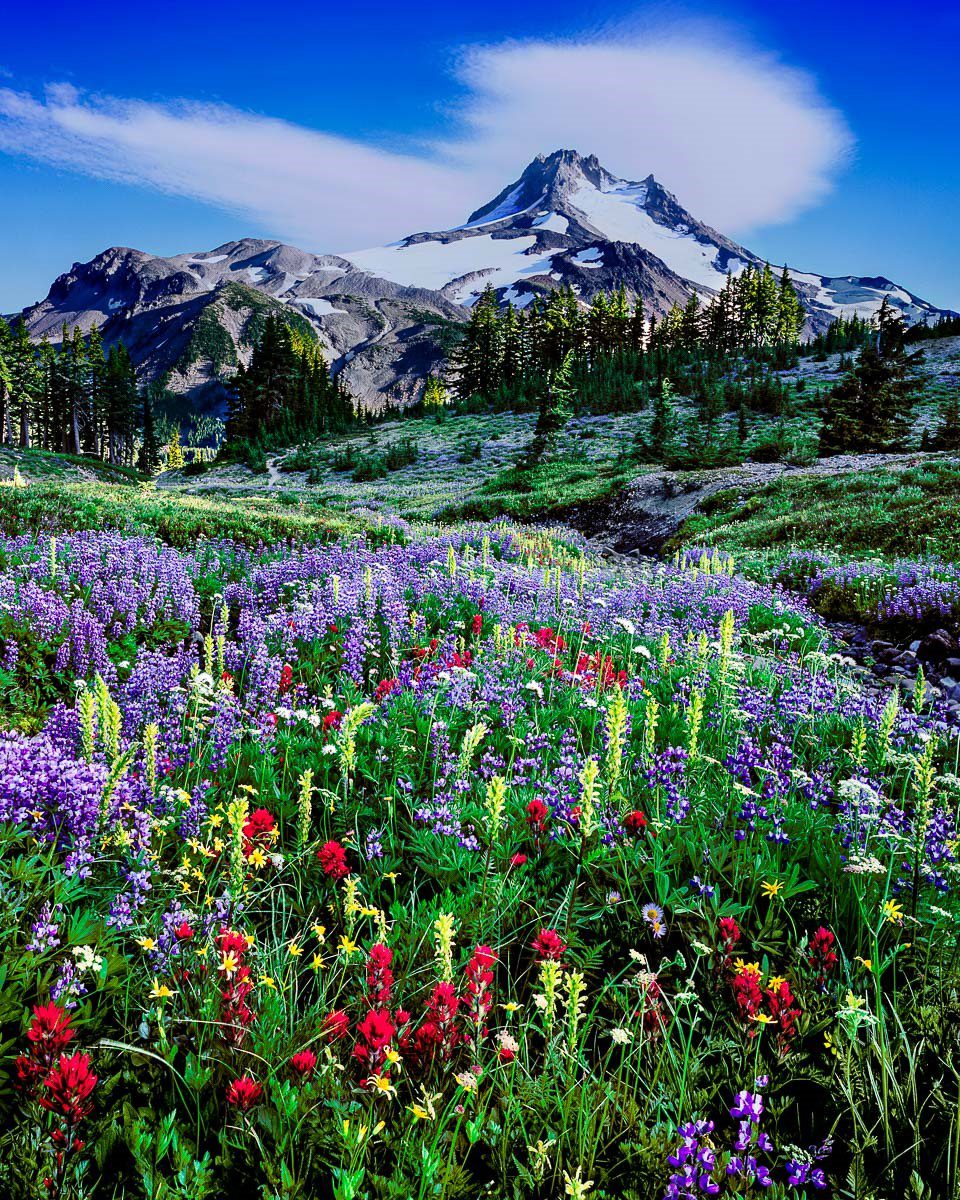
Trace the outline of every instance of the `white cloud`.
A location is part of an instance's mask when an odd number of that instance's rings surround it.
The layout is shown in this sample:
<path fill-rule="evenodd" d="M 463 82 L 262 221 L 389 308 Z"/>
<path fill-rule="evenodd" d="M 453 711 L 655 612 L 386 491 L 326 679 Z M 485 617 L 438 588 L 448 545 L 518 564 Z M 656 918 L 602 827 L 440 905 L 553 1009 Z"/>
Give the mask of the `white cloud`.
<path fill-rule="evenodd" d="M 505 162 L 527 161 L 532 154 L 566 146 L 596 155 L 606 168 L 627 178 L 641 178 L 652 172 L 692 213 L 728 232 L 786 220 L 827 193 L 832 174 L 850 149 L 851 139 L 841 116 L 823 102 L 809 76 L 786 67 L 769 56 L 719 40 L 714 34 L 644 35 L 628 42 L 530 43 L 476 49 L 466 52 L 459 71 L 473 93 L 461 110 L 469 133 L 449 146 L 449 153 L 467 168 L 493 173 Z"/>
<path fill-rule="evenodd" d="M 251 218 L 273 234 L 319 250 L 341 250 L 457 223 L 513 179 L 535 154 L 569 146 L 593 154 L 613 172 L 634 179 L 653 172 L 694 214 L 730 233 L 783 220 L 822 197 L 851 143 L 843 119 L 820 98 L 811 79 L 768 56 L 728 43 L 712 34 L 687 30 L 684 34 L 643 33 L 569 42 L 510 43 L 466 50 L 455 68 L 468 97 L 451 116 L 456 132 L 443 140 L 398 152 L 229 107 L 183 101 L 165 104 L 84 95 L 68 84 L 52 85 L 42 98 L 0 87 L 0 150 L 73 171 L 198 199 Z"/>

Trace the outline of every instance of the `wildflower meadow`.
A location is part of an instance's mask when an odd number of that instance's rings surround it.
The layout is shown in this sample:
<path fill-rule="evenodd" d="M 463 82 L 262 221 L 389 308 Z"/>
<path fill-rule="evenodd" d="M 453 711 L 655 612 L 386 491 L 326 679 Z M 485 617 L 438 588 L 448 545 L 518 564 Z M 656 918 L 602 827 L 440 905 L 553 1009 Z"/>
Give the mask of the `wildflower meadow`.
<path fill-rule="evenodd" d="M 177 548 L 138 531 L 25 532 L 0 542 L 0 1195 L 57 1198 L 417 1200 L 455 1198 L 931 1197 L 956 1196 L 960 1180 L 957 808 L 960 796 L 955 732 L 921 672 L 911 693 L 865 686 L 802 593 L 738 574 L 734 560 L 713 552 L 627 568 L 595 560 L 575 534 L 494 524 L 438 533 L 390 519 L 332 540 L 262 544 L 209 540 Z M 809 592 L 848 584 L 810 558 L 787 565 Z M 957 584 L 943 572 L 932 584 L 902 573 L 908 606 Z M 867 599 L 889 605 L 896 568 Z"/>

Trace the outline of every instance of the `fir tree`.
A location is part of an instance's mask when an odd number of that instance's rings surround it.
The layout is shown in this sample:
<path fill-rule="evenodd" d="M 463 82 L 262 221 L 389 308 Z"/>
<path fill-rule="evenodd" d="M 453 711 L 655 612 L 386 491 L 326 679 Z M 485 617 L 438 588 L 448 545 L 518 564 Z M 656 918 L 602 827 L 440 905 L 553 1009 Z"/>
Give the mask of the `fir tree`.
<path fill-rule="evenodd" d="M 861 350 L 858 363 L 828 394 L 822 409 L 821 454 L 831 454 L 846 451 L 880 451 L 901 446 L 908 430 L 908 416 L 912 407 L 915 385 L 909 374 L 911 362 L 905 352 L 902 320 L 885 298 L 875 321 L 874 339 Z"/>

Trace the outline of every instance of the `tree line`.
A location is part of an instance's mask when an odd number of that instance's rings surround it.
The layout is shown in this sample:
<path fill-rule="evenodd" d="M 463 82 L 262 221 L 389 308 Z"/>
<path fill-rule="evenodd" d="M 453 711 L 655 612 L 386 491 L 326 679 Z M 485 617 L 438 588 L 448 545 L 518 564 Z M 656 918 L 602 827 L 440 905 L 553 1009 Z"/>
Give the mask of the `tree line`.
<path fill-rule="evenodd" d="M 0 319 L 0 439 L 6 443 L 66 453 L 94 455 L 113 464 L 131 466 L 137 461 L 145 469 L 152 469 L 159 460 L 159 447 L 152 432 L 153 426 L 148 397 L 138 390 L 135 370 L 126 348 L 120 342 L 106 351 L 97 328 L 86 334 L 78 327 L 63 326 L 59 346 L 45 338 L 33 343 L 22 320 L 12 326 Z"/>
<path fill-rule="evenodd" d="M 265 318 L 261 335 L 247 366 L 241 364 L 231 382 L 226 427 L 225 456 L 244 455 L 249 448 L 271 444 L 297 444 L 345 430 L 357 422 L 358 416 L 352 397 L 337 378 L 332 378 L 317 343 L 288 325 L 280 314 L 270 314 Z"/>
<path fill-rule="evenodd" d="M 779 279 L 768 266 L 746 268 L 738 277 L 729 276 L 719 294 L 706 305 L 695 292 L 683 307 L 676 305 L 661 321 L 646 313 L 639 297 L 631 304 L 623 287 L 611 294 L 596 293 L 589 306 L 583 306 L 570 286 L 563 286 L 546 297 L 536 296 L 526 307 L 502 306 L 489 286 L 474 305 L 463 338 L 451 361 L 455 392 L 461 403 L 535 404 L 551 373 L 571 356 L 569 367 L 572 385 L 583 407 L 596 411 L 626 411 L 644 407 L 650 397 L 660 391 L 663 379 L 697 374 L 712 386 L 709 367 L 739 354 L 777 364 L 795 358 L 806 313 L 785 267 Z"/>

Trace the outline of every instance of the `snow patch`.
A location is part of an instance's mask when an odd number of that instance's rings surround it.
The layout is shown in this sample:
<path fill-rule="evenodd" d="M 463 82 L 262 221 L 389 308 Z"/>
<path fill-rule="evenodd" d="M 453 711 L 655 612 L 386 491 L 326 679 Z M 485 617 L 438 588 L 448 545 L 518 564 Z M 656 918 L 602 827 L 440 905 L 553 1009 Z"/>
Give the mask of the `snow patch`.
<path fill-rule="evenodd" d="M 569 227 L 569 221 L 565 216 L 552 212 L 550 212 L 536 219 L 533 223 L 535 228 L 548 230 L 562 234 L 566 234 Z"/>
<path fill-rule="evenodd" d="M 444 243 L 432 239 L 408 245 L 402 244 L 352 253 L 346 256 L 360 269 L 397 283 L 439 291 L 456 280 L 464 280 L 454 291 L 455 298 L 461 303 L 480 292 L 488 283 L 497 288 L 505 286 L 524 276 L 539 274 L 549 269 L 553 253 L 527 254 L 537 243 L 534 235 L 512 238 L 495 238 L 487 233 Z M 479 288 L 476 279 L 468 277 L 482 276 Z"/>
<path fill-rule="evenodd" d="M 341 314 L 346 312 L 346 310 L 336 308 L 327 300 L 323 298 L 315 298 L 298 296 L 291 298 L 291 302 L 307 308 L 312 311 L 315 316 L 324 316 L 334 314 Z"/>
<path fill-rule="evenodd" d="M 223 254 L 221 255 L 215 255 L 207 257 L 196 256 L 192 256 L 186 259 L 187 262 L 199 264 L 214 264 L 226 260 L 229 255 Z"/>
<path fill-rule="evenodd" d="M 745 265 L 740 259 L 731 259 L 725 270 L 718 265 L 718 247 L 711 243 L 702 243 L 688 232 L 669 228 L 656 222 L 643 208 L 647 193 L 646 185 L 620 184 L 603 191 L 584 181 L 579 184 L 570 197 L 571 204 L 585 216 L 590 225 L 608 240 L 634 243 L 652 252 L 680 277 L 693 283 L 715 290 L 722 288 L 728 270 L 737 275 Z"/>

